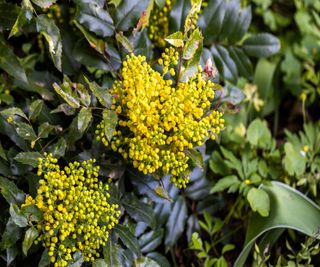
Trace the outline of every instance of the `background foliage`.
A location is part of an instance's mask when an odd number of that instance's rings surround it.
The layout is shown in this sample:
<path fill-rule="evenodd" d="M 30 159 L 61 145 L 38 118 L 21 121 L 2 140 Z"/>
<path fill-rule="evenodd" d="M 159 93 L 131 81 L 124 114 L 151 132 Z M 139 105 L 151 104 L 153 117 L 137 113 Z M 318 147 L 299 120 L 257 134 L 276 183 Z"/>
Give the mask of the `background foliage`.
<path fill-rule="evenodd" d="M 210 58 L 213 63 L 214 81 L 222 85 L 213 104 L 225 113 L 226 127 L 218 141 L 207 141 L 193 158 L 195 167 L 191 174 L 191 181 L 185 190 L 178 190 L 170 181 L 169 176 L 158 179 L 135 170 L 118 155 L 95 140 L 94 132 L 97 125 L 103 118 L 112 131 L 117 123 L 116 118 L 101 113 L 102 108 L 111 108 L 112 96 L 108 90 L 118 77 L 122 61 L 129 52 L 144 55 L 153 63 L 165 49 L 151 37 L 152 16 L 166 16 L 167 28 L 162 32 L 170 34 L 183 30 L 185 21 L 192 6 L 190 0 L 122 0 L 96 1 L 84 0 L 72 1 L 36 0 L 10 1 L 0 0 L 0 166 L 1 212 L 0 222 L 1 242 L 0 266 L 48 266 L 47 252 L 41 246 L 32 244 L 34 238 L 28 228 L 28 213 L 22 214 L 19 207 L 27 195 L 35 196 L 38 185 L 37 162 L 44 152 L 51 152 L 62 163 L 95 158 L 101 167 L 100 176 L 111 178 L 111 199 L 120 204 L 122 214 L 120 224 L 113 230 L 101 257 L 92 266 L 261 266 L 320 266 L 318 228 L 319 224 L 320 134 L 319 115 L 320 63 L 320 1 L 248 0 L 215 0 L 203 1 L 197 24 L 204 39 L 196 55 L 204 68 Z M 83 259 L 75 257 L 70 266 L 80 266 Z M 197 65 L 197 59 L 193 64 L 185 66 L 187 70 Z"/>

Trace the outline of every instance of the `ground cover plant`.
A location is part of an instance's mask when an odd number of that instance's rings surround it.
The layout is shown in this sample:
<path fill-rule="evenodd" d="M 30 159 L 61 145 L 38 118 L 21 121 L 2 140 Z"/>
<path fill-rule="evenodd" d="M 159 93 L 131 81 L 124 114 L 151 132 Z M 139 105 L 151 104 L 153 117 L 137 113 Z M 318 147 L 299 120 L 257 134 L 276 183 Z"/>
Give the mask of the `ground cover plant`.
<path fill-rule="evenodd" d="M 0 231 L 0 266 L 110 266 L 203 266 L 207 267 L 250 266 L 320 266 L 319 250 L 320 202 L 319 196 L 320 146 L 319 101 L 320 1 L 248 0 L 79 0 L 75 1 L 51 0 L 0 0 Z"/>

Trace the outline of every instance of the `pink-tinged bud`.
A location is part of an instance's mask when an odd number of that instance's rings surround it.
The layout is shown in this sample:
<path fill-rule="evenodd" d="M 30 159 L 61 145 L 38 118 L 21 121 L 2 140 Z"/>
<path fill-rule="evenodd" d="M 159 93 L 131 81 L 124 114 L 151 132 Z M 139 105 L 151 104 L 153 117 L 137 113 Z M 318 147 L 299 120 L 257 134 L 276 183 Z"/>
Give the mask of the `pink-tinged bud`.
<path fill-rule="evenodd" d="M 210 78 L 210 76 L 215 77 L 217 75 L 218 71 L 214 64 L 213 63 L 211 58 L 207 59 L 205 66 L 205 72 Z"/>

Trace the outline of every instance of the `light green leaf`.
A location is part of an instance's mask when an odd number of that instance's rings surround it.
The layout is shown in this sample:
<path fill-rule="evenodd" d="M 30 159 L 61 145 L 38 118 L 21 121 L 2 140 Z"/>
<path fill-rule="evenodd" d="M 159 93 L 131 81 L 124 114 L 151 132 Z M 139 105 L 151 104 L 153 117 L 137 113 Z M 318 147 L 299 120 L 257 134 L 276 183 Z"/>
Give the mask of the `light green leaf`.
<path fill-rule="evenodd" d="M 286 142 L 284 146 L 285 154 L 284 161 L 284 166 L 289 175 L 294 176 L 292 175 L 296 175 L 298 176 L 303 174 L 305 170 L 306 166 L 306 159 L 305 157 L 301 155 L 300 151 L 289 142 Z"/>
<path fill-rule="evenodd" d="M 231 176 L 227 176 L 220 179 L 218 181 L 211 190 L 210 193 L 213 193 L 220 192 L 234 185 L 235 184 L 239 183 L 239 181 L 238 177 L 234 175 L 229 175 Z"/>
<path fill-rule="evenodd" d="M 123 32 L 118 32 L 120 33 L 116 33 L 116 39 L 128 52 L 132 53 L 134 49 L 133 46 L 133 45 L 129 39 L 124 35 L 123 36 Z"/>
<path fill-rule="evenodd" d="M 253 211 L 258 212 L 261 216 L 266 217 L 269 215 L 270 205 L 270 200 L 268 195 L 263 189 L 251 188 L 248 193 L 247 198 L 248 201 Z"/>
<path fill-rule="evenodd" d="M 192 33 L 190 37 L 189 37 L 183 50 L 183 59 L 188 60 L 192 59 L 195 55 L 196 51 L 197 53 L 198 48 L 202 46 L 203 38 L 201 33 L 197 27 Z"/>
<path fill-rule="evenodd" d="M 125 246 L 129 249 L 136 255 L 138 256 L 142 254 L 141 253 L 138 241 L 131 231 L 126 227 L 126 226 L 118 224 L 120 225 L 116 225 L 114 228 L 115 233 L 117 234 Z"/>
<path fill-rule="evenodd" d="M 265 121 L 263 121 L 259 119 L 255 119 L 249 126 L 247 132 L 247 138 L 248 142 L 254 146 L 256 146 L 262 148 L 270 148 L 272 144 L 272 138 L 271 133 Z"/>
<path fill-rule="evenodd" d="M 77 123 L 78 130 L 82 133 L 86 132 L 85 131 L 88 127 L 92 119 L 92 114 L 91 109 L 86 109 L 88 108 L 83 107 L 80 111 L 77 117 L 78 118 Z"/>
<path fill-rule="evenodd" d="M 56 2 L 58 0 L 31 0 L 32 2 L 42 8 L 48 8 Z"/>
<path fill-rule="evenodd" d="M 107 140 L 111 141 L 112 138 L 117 124 L 118 118 L 116 112 L 112 110 L 106 109 L 103 112 L 104 130 Z"/>
<path fill-rule="evenodd" d="M 60 31 L 56 24 L 55 25 L 54 20 L 50 19 L 45 15 L 38 15 L 36 19 L 36 23 L 37 31 L 42 34 L 45 38 L 48 44 L 51 57 L 57 69 L 61 71 L 62 63 L 61 59 L 62 55 L 62 43 L 61 38 Z"/>
<path fill-rule="evenodd" d="M 38 152 L 20 152 L 13 158 L 17 161 L 21 163 L 33 166 L 33 167 L 37 167 L 38 165 L 38 159 L 44 157 Z"/>
<path fill-rule="evenodd" d="M 78 98 L 71 92 L 71 89 L 69 84 L 64 82 L 61 87 L 56 83 L 53 84 L 53 87 L 58 94 L 72 107 L 74 108 L 78 108 L 80 107 L 80 103 Z"/>
<path fill-rule="evenodd" d="M 10 117 L 12 117 L 16 115 L 17 115 L 27 120 L 28 120 L 27 116 L 25 114 L 21 109 L 16 107 L 11 107 L 13 108 L 10 108 L 3 110 L 0 112 L 6 119 Z"/>
<path fill-rule="evenodd" d="M 33 243 L 38 236 L 39 234 L 36 228 L 35 227 L 31 227 L 26 231 L 25 236 L 22 245 L 22 250 L 25 256 L 27 256 L 27 253 Z"/>
<path fill-rule="evenodd" d="M 166 0 L 155 0 L 155 2 L 159 8 L 163 8 L 165 4 Z"/>
<path fill-rule="evenodd" d="M 51 125 L 47 122 L 45 122 L 41 124 L 38 129 L 38 139 L 43 138 L 47 138 L 51 132 L 51 131 L 55 129 L 59 129 L 59 126 L 55 126 Z"/>
<path fill-rule="evenodd" d="M 204 162 L 202 154 L 198 149 L 187 149 L 185 153 L 190 159 L 193 166 L 201 168 L 204 168 Z"/>
<path fill-rule="evenodd" d="M 94 82 L 90 82 L 85 76 L 84 78 L 85 80 L 93 94 L 97 97 L 100 103 L 105 107 L 110 109 L 112 104 L 112 95 L 108 92 L 107 88 L 104 88 L 100 86 L 96 83 Z"/>
<path fill-rule="evenodd" d="M 134 266 L 145 267 L 161 267 L 157 262 L 152 259 L 145 257 L 141 258 L 139 258 L 135 259 Z"/>
<path fill-rule="evenodd" d="M 112 4 L 116 7 L 120 4 L 122 0 L 108 0 L 108 4 L 112 5 L 110 4 Z"/>
<path fill-rule="evenodd" d="M 228 253 L 227 252 L 232 250 L 235 249 L 235 245 L 231 244 L 226 244 L 225 246 L 224 244 L 221 254 L 223 255 L 224 253 Z"/>
<path fill-rule="evenodd" d="M 102 259 L 97 259 L 93 262 L 92 267 L 108 267 L 107 263 Z"/>
<path fill-rule="evenodd" d="M 234 264 L 234 267 L 243 267 L 253 245 L 258 237 L 269 231 L 276 229 L 292 229 L 303 233 L 310 236 L 315 236 L 319 232 L 320 212 L 320 207 L 298 191 L 282 183 L 277 182 L 273 182 L 269 185 L 264 185 L 260 188 L 266 191 L 270 199 L 270 213 L 268 217 L 263 217 L 256 213 L 253 214 L 249 221 L 244 248 Z"/>
<path fill-rule="evenodd" d="M 181 31 L 177 31 L 179 32 L 176 32 L 172 34 L 165 38 L 165 39 L 167 42 L 175 47 L 183 47 L 184 45 L 184 40 L 183 33 Z"/>

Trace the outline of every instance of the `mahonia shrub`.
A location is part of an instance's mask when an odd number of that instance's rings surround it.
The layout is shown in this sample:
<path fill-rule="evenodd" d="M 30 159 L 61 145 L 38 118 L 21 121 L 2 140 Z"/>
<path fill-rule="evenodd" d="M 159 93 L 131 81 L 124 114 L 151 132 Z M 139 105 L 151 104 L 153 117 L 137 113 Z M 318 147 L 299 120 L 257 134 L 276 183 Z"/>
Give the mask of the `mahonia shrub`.
<path fill-rule="evenodd" d="M 105 123 L 104 119 L 98 126 L 96 132 L 98 141 L 118 152 L 136 168 L 145 174 L 158 174 L 160 177 L 167 174 L 171 174 L 171 180 L 178 188 L 185 188 L 189 180 L 189 157 L 187 152 L 195 147 L 203 144 L 208 138 L 215 139 L 224 125 L 221 112 L 217 110 L 211 110 L 211 102 L 215 95 L 215 85 L 199 65 L 197 72 L 187 82 L 180 82 L 175 70 L 178 64 L 179 53 L 172 48 L 167 48 L 158 61 L 161 72 L 154 69 L 147 63 L 145 56 L 128 55 L 123 63 L 122 72 L 122 79 L 115 82 L 111 90 L 114 97 L 112 108 L 117 114 L 119 118 L 118 125 L 110 142 L 104 133 Z"/>
<path fill-rule="evenodd" d="M 51 153 L 44 158 L 40 158 L 38 168 L 38 176 L 42 177 L 39 182 L 39 186 L 35 200 L 30 195 L 26 198 L 25 203 L 21 206 L 36 205 L 43 213 L 43 220 L 37 223 L 37 227 L 39 236 L 35 243 L 41 242 L 44 247 L 48 249 L 48 254 L 52 263 L 56 266 L 67 266 L 72 259 L 72 254 L 78 252 L 82 254 L 85 261 L 94 261 L 94 259 L 99 257 L 99 248 L 106 245 L 109 235 L 109 231 L 118 223 L 118 219 L 120 215 L 117 204 L 111 204 L 108 200 L 110 196 L 108 192 L 109 186 L 98 181 L 99 166 L 93 166 L 95 160 L 91 159 L 87 161 L 70 163 L 62 169 L 57 163 L 57 159 L 52 157 Z"/>

